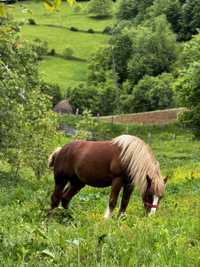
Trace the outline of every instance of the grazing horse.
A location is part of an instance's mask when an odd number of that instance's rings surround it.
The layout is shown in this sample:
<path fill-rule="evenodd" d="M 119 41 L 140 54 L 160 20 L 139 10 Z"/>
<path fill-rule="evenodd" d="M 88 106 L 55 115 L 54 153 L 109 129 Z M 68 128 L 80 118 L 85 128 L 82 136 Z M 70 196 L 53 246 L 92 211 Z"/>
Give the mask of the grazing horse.
<path fill-rule="evenodd" d="M 110 141 L 75 141 L 65 145 L 61 148 L 57 148 L 49 157 L 49 167 L 53 169 L 55 181 L 55 189 L 51 197 L 51 209 L 57 208 L 61 200 L 63 208 L 67 208 L 69 203 L 73 196 L 79 192 L 86 184 L 95 187 L 104 187 L 111 186 L 111 192 L 108 207 L 105 213 L 105 219 L 109 218 L 116 205 L 118 196 L 121 189 L 123 186 L 123 193 L 119 212 L 119 216 L 123 216 L 127 207 L 131 195 L 135 185 L 139 190 L 143 200 L 144 206 L 148 212 L 154 213 L 158 207 L 159 201 L 164 193 L 166 180 L 161 177 L 159 164 L 156 160 L 151 149 L 144 141 L 137 137 L 129 135 L 122 135 Z"/>

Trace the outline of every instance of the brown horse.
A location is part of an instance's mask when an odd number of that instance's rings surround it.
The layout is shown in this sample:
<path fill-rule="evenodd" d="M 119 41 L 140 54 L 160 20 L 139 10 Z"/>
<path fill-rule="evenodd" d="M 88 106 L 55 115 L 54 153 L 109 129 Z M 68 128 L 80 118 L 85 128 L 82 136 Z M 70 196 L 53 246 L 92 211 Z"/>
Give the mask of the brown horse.
<path fill-rule="evenodd" d="M 131 195 L 133 191 L 134 185 L 138 188 L 141 194 L 146 210 L 151 213 L 156 211 L 160 199 L 164 193 L 166 180 L 161 177 L 159 164 L 156 160 L 149 146 L 143 142 L 140 138 L 128 135 L 122 135 L 110 141 L 75 141 L 55 150 L 49 157 L 49 167 L 54 169 L 55 186 L 55 190 L 51 198 L 51 209 L 57 208 L 61 200 L 63 208 L 67 208 L 69 203 L 73 196 L 79 192 L 86 184 L 95 187 L 105 187 L 112 186 L 108 207 L 104 216 L 106 219 L 110 217 L 116 205 L 118 196 L 121 189 L 123 186 L 123 193 L 119 212 L 119 216 L 123 216 L 127 207 Z"/>

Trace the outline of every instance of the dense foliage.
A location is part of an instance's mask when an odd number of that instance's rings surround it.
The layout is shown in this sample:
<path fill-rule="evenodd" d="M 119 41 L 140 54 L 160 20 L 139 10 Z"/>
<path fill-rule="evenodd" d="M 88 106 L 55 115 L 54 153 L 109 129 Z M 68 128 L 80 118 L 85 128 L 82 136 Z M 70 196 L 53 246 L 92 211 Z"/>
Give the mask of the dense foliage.
<path fill-rule="evenodd" d="M 0 101 L 1 110 L 0 117 L 0 136 L 1 158 L 9 162 L 18 171 L 21 165 L 25 165 L 31 167 L 35 173 L 39 178 L 46 169 L 46 162 L 49 152 L 52 148 L 53 144 L 53 139 L 56 134 L 56 130 L 57 120 L 55 115 L 51 110 L 52 107 L 49 95 L 41 92 L 45 90 L 40 80 L 38 74 L 38 55 L 35 48 L 21 41 L 9 21 L 1 32 L 0 49 L 1 58 L 0 65 L 0 92 L 1 90 Z"/>
<path fill-rule="evenodd" d="M 92 0 L 89 2 L 88 9 L 88 13 L 96 17 L 101 18 L 109 17 L 112 13 L 112 0 Z"/>
<path fill-rule="evenodd" d="M 74 96 L 74 90 L 68 90 L 72 103 L 82 109 L 87 108 L 91 109 L 94 114 L 98 111 L 102 114 L 108 114 L 118 112 L 135 112 L 146 111 L 184 105 L 191 108 L 190 102 L 183 101 L 183 90 L 187 96 L 191 86 L 191 81 L 187 78 L 189 73 L 194 69 L 190 64 L 199 64 L 200 59 L 199 48 L 200 46 L 198 29 L 200 26 L 199 14 L 200 1 L 145 0 L 140 1 L 136 0 L 119 1 L 116 15 L 117 22 L 111 33 L 112 33 L 108 45 L 99 49 L 90 59 L 88 80 L 86 88 L 91 88 L 84 90 L 84 97 L 81 99 L 82 90 L 76 90 L 76 98 L 79 98 L 78 104 Z M 102 100 L 99 93 L 99 88 L 106 88 L 109 80 L 112 80 L 111 86 L 114 98 L 113 105 L 109 105 L 109 110 L 106 106 L 110 101 L 104 103 L 101 109 L 99 107 Z M 195 116 L 189 117 L 195 129 L 199 127 Z M 193 84 L 194 88 L 199 88 Z M 184 83 L 185 79 L 189 81 Z"/>

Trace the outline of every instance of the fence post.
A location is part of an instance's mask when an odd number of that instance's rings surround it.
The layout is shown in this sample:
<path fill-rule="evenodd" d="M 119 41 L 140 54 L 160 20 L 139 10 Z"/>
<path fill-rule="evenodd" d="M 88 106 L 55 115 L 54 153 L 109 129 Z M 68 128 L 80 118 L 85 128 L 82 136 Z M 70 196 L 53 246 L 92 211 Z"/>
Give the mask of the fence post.
<path fill-rule="evenodd" d="M 129 127 L 127 123 L 126 129 L 126 133 L 129 134 Z"/>
<path fill-rule="evenodd" d="M 152 139 L 152 135 L 151 132 L 148 132 L 147 141 L 147 143 L 151 144 Z"/>
<path fill-rule="evenodd" d="M 176 140 L 176 136 L 175 132 L 172 136 L 172 139 L 175 140 Z"/>

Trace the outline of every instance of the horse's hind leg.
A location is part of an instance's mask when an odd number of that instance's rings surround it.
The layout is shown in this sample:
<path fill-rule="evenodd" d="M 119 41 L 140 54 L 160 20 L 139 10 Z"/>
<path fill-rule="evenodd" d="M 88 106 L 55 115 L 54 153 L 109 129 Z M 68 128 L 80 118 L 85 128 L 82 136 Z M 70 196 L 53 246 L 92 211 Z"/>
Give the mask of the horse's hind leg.
<path fill-rule="evenodd" d="M 61 200 L 64 188 L 67 183 L 68 180 L 64 176 L 60 175 L 55 175 L 55 188 L 53 193 L 51 197 L 51 209 L 53 209 L 57 207 L 58 207 L 59 204 Z"/>
<path fill-rule="evenodd" d="M 68 208 L 69 203 L 73 196 L 77 194 L 77 193 L 86 185 L 78 181 L 77 182 L 72 184 L 73 183 L 69 183 L 69 185 L 65 191 L 64 192 L 62 196 L 62 205 L 64 208 Z"/>
<path fill-rule="evenodd" d="M 109 204 L 105 213 L 104 217 L 105 219 L 109 219 L 110 218 L 115 207 L 116 207 L 118 196 L 122 186 L 122 180 L 120 176 L 119 178 L 117 178 L 113 179 L 111 192 L 109 202 Z"/>
<path fill-rule="evenodd" d="M 123 188 L 123 192 L 120 208 L 119 213 L 119 217 L 125 216 L 124 215 L 129 202 L 131 195 L 133 191 L 134 187 L 133 185 L 129 183 L 130 184 L 124 184 Z"/>

